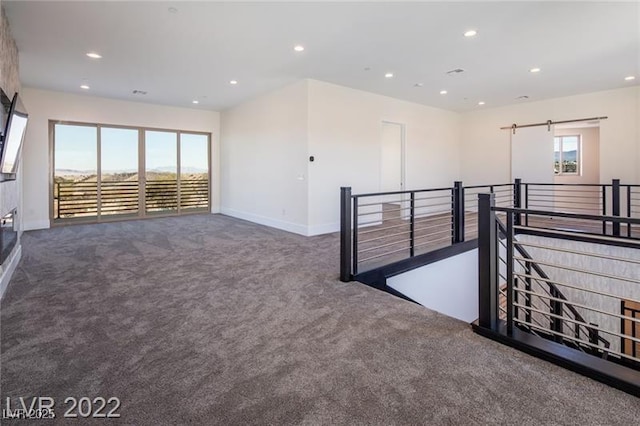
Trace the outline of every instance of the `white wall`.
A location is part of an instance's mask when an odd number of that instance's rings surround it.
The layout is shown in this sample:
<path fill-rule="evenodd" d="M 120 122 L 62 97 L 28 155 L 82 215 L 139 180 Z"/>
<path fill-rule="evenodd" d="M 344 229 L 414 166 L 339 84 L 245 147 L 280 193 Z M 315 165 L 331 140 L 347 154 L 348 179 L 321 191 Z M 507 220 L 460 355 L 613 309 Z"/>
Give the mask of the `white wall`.
<path fill-rule="evenodd" d="M 307 81 L 301 81 L 223 112 L 221 118 L 222 131 L 221 170 L 222 193 L 221 198 L 221 209 L 222 213 L 305 235 L 307 234 L 307 165 L 308 161 L 307 140 Z"/>
<path fill-rule="evenodd" d="M 424 266 L 402 274 L 387 279 L 387 285 L 428 308 L 458 319 L 467 322 L 475 321 L 478 317 L 478 251 L 476 249 Z"/>
<path fill-rule="evenodd" d="M 462 114 L 462 156 L 461 163 L 462 177 L 465 182 L 484 183 L 501 183 L 509 180 L 510 151 L 509 146 L 510 137 L 509 130 L 500 130 L 500 127 L 509 126 L 514 123 L 521 124 L 574 119 L 608 115 L 608 120 L 602 120 L 600 124 L 600 183 L 608 183 L 614 178 L 620 178 L 624 182 L 637 183 L 640 177 L 639 169 L 640 161 L 640 85 L 627 88 L 605 91 L 489 109 L 484 109 Z"/>
<path fill-rule="evenodd" d="M 49 91 L 31 88 L 24 88 L 21 96 L 29 114 L 29 121 L 23 151 L 24 202 L 23 217 L 25 229 L 49 228 L 50 169 L 48 124 L 49 120 L 57 120 L 184 130 L 207 132 L 212 133 L 212 165 L 211 176 L 212 212 L 219 212 L 219 130 L 219 112 L 155 105 Z"/>
<path fill-rule="evenodd" d="M 314 234 L 337 231 L 339 226 L 339 187 L 351 185 L 353 193 L 380 192 L 381 151 L 380 146 L 382 121 L 405 124 L 405 189 L 415 189 L 453 185 L 460 175 L 460 114 L 314 80 L 309 80 L 309 155 L 316 156 L 316 161 L 309 164 L 309 233 Z"/>

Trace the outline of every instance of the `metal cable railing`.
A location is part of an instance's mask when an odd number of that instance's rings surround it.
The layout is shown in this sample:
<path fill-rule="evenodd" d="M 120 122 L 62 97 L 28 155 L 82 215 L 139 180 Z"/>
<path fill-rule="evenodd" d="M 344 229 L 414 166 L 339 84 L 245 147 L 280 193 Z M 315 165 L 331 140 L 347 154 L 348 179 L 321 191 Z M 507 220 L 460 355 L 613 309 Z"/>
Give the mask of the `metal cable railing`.
<path fill-rule="evenodd" d="M 525 208 L 524 212 L 516 216 L 516 224 L 544 230 L 552 229 L 561 232 L 578 232 L 589 235 L 625 236 L 640 239 L 640 227 L 630 223 L 623 223 L 602 219 L 608 214 L 614 217 L 640 217 L 640 185 L 621 184 L 619 179 L 614 179 L 611 184 L 576 184 L 530 183 L 517 179 L 512 183 L 504 184 L 463 186 L 462 182 L 455 182 L 452 187 L 410 191 L 402 191 L 351 195 L 351 188 L 341 188 L 341 279 L 348 281 L 355 275 L 449 245 L 476 239 L 479 231 L 478 210 L 478 194 L 492 193 L 496 207 Z M 600 220 L 589 220 L 585 216 L 601 215 Z M 497 217 L 505 218 L 505 212 L 496 211 Z M 549 216 L 550 212 L 558 215 Z"/>
<path fill-rule="evenodd" d="M 624 184 L 625 185 L 620 185 L 625 195 L 626 200 L 626 216 L 633 218 L 640 218 L 640 185 L 636 185 Z M 631 237 L 640 238 L 640 227 L 630 224 L 626 224 L 626 236 Z"/>
<path fill-rule="evenodd" d="M 515 184 L 502 184 L 498 185 L 480 185 L 468 186 L 464 188 L 465 224 L 466 224 L 464 238 L 468 240 L 477 238 L 478 232 L 477 223 L 478 201 L 478 195 L 481 193 L 491 193 L 495 195 L 496 204 L 503 207 L 513 207 L 515 198 L 514 189 Z"/>
<path fill-rule="evenodd" d="M 598 215 L 591 215 L 500 207 L 496 206 L 491 194 L 481 195 L 479 222 L 483 225 L 479 240 L 480 282 L 480 327 L 499 330 L 499 322 L 504 321 L 507 336 L 512 336 L 516 328 L 579 350 L 640 371 L 640 263 L 640 241 L 625 236 L 586 234 L 581 230 L 539 228 L 516 223 L 524 215 L 533 213 L 551 220 L 559 218 L 623 226 L 639 226 L 640 219 Z M 505 224 L 501 223 L 497 213 L 505 215 Z M 493 297 L 496 305 L 488 303 Z"/>
<path fill-rule="evenodd" d="M 452 202 L 453 192 L 452 188 L 437 188 L 426 190 L 353 195 L 350 200 L 351 216 L 353 223 L 352 238 L 353 244 L 351 248 L 352 258 L 351 266 L 354 273 L 377 266 L 417 255 L 428 250 L 452 243 Z"/>
<path fill-rule="evenodd" d="M 607 194 L 612 194 L 611 185 L 597 184 L 566 184 L 544 183 L 523 183 L 524 201 L 521 206 L 526 209 L 588 214 L 601 215 L 607 215 Z M 570 221 L 565 218 L 558 218 L 554 221 L 550 221 L 549 218 L 533 217 L 525 214 L 524 223 L 528 225 L 546 228 L 552 227 L 557 228 L 579 229 L 586 232 L 607 233 L 607 226 L 603 223 L 596 223 L 580 220 Z M 609 212 L 611 207 L 609 202 Z"/>

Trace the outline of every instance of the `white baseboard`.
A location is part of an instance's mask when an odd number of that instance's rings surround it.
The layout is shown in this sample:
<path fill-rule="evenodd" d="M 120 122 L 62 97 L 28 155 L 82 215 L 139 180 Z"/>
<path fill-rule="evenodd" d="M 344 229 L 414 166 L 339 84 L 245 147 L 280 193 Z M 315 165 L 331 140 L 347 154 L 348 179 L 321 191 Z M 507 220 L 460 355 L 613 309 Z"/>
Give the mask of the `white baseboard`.
<path fill-rule="evenodd" d="M 340 223 L 328 223 L 326 224 L 309 226 L 308 229 L 307 236 L 313 236 L 331 233 L 339 232 L 340 228 Z"/>
<path fill-rule="evenodd" d="M 8 262 L 5 262 L 6 267 L 3 267 L 2 275 L 0 278 L 0 299 L 2 299 L 12 276 L 21 258 L 22 250 L 21 244 L 19 245 L 13 250 L 13 254 L 11 258 Z"/>
<path fill-rule="evenodd" d="M 50 228 L 50 224 L 49 220 L 37 220 L 33 221 L 24 221 L 23 224 L 23 230 L 26 231 L 31 230 L 48 229 Z"/>
<path fill-rule="evenodd" d="M 245 220 L 259 224 L 283 230 L 301 235 L 307 236 L 307 227 L 303 225 L 253 214 L 223 207 L 221 207 L 220 212 L 225 215 Z"/>

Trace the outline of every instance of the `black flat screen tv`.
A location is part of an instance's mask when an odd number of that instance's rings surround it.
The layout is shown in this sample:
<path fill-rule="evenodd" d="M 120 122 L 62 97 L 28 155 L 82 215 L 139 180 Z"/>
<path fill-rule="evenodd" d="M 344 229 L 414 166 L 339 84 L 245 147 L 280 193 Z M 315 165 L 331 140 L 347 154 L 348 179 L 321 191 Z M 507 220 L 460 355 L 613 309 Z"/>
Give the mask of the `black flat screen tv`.
<path fill-rule="evenodd" d="M 26 129 L 28 119 L 28 115 L 17 93 L 16 93 L 11 102 L 8 109 L 3 133 L 0 140 L 0 175 L 3 180 L 15 179 L 22 145 Z"/>

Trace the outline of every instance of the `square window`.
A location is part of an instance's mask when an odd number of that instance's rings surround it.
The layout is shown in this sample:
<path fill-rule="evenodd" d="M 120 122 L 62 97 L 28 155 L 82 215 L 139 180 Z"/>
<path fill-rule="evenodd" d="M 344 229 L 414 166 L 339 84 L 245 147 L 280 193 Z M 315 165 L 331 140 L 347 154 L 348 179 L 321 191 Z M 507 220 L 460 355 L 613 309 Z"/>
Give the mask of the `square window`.
<path fill-rule="evenodd" d="M 554 137 L 554 173 L 557 175 L 580 175 L 580 135 L 570 135 L 568 136 L 558 136 Z"/>

